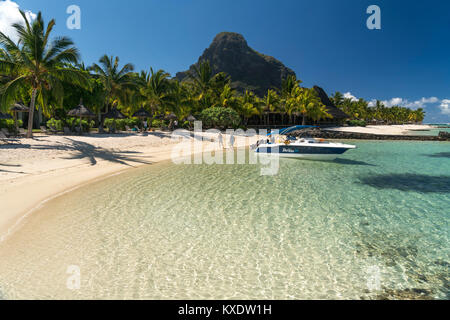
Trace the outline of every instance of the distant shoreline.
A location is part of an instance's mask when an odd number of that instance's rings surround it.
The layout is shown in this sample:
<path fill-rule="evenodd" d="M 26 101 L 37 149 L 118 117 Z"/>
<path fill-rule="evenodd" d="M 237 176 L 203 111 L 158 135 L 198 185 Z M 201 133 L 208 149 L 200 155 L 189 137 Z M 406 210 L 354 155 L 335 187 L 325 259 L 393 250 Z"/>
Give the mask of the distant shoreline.
<path fill-rule="evenodd" d="M 399 141 L 450 141 L 450 136 L 437 136 L 415 135 L 410 133 L 419 132 L 424 132 L 439 129 L 435 126 L 429 125 L 393 125 L 389 126 L 385 125 L 379 126 L 355 127 L 340 127 L 317 129 L 309 129 L 296 132 L 294 135 L 303 137 L 308 136 L 315 138 L 336 139 L 363 140 L 383 140 L 390 141 L 394 140 Z"/>

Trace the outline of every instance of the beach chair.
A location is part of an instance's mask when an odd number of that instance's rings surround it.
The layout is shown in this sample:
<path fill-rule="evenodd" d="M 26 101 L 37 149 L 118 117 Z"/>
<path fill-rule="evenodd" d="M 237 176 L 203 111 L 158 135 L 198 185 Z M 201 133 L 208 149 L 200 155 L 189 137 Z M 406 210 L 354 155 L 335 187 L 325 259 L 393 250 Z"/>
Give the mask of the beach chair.
<path fill-rule="evenodd" d="M 40 126 L 41 132 L 45 134 L 48 134 L 47 128 L 44 126 Z"/>
<path fill-rule="evenodd" d="M 141 131 L 135 124 L 134 129 L 135 130 L 137 131 L 135 132 L 140 132 Z"/>
<path fill-rule="evenodd" d="M 3 131 L 0 131 L 0 141 L 4 143 L 5 144 L 9 145 L 10 144 L 19 144 L 21 143 L 17 140 L 9 138 L 5 135 Z"/>
<path fill-rule="evenodd" d="M 133 132 L 133 131 L 129 126 L 125 126 L 126 131 L 129 132 Z"/>
<path fill-rule="evenodd" d="M 75 127 L 75 133 L 79 135 L 83 134 L 82 133 L 82 129 L 81 131 L 79 127 Z"/>
<path fill-rule="evenodd" d="M 53 134 L 57 134 L 58 132 L 59 131 L 55 128 L 51 126 L 49 129 L 49 131 Z"/>
<path fill-rule="evenodd" d="M 27 130 L 23 129 L 24 128 L 19 128 L 19 136 L 21 136 L 26 137 L 27 135 Z"/>
<path fill-rule="evenodd" d="M 7 130 L 9 129 L 3 128 L 2 127 L 1 132 L 5 135 L 3 136 L 9 137 L 11 136 L 10 132 Z"/>
<path fill-rule="evenodd" d="M 64 130 L 64 134 L 67 135 L 72 135 L 72 131 L 67 127 L 64 127 L 63 130 Z"/>
<path fill-rule="evenodd" d="M 0 141 L 3 143 L 9 144 L 9 142 L 7 138 L 3 132 L 4 131 L 0 131 Z"/>

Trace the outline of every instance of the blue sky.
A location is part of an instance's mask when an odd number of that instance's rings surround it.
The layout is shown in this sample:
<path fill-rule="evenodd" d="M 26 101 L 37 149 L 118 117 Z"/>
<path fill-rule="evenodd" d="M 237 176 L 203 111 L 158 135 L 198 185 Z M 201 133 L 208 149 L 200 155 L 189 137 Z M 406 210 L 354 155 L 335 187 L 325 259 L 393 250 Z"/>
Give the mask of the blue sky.
<path fill-rule="evenodd" d="M 394 103 L 412 107 L 426 107 L 428 122 L 450 122 L 450 1 L 362 0 L 271 0 L 163 0 L 15 0 L 21 9 L 37 12 L 42 11 L 46 19 L 55 18 L 57 23 L 56 34 L 71 36 L 81 51 L 83 59 L 87 65 L 98 60 L 102 54 L 118 55 L 122 62 L 132 62 L 138 69 L 161 68 L 173 74 L 185 70 L 196 61 L 218 32 L 231 31 L 243 34 L 251 47 L 258 51 L 275 57 L 294 70 L 306 86 L 320 85 L 330 94 L 339 91 L 359 98 L 384 100 L 388 105 Z M 82 30 L 70 30 L 66 29 L 67 7 L 72 4 L 79 5 L 82 13 Z M 369 30 L 366 26 L 366 8 L 374 3 L 381 8 L 382 30 Z"/>

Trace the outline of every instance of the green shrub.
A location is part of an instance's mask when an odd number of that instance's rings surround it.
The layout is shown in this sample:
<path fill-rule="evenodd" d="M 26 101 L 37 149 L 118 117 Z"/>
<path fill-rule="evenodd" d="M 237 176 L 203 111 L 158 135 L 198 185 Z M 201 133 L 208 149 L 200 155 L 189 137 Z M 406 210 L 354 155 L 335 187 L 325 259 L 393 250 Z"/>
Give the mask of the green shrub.
<path fill-rule="evenodd" d="M 53 118 L 49 120 L 48 120 L 46 124 L 46 127 L 49 129 L 57 130 L 58 131 L 62 131 L 63 129 L 63 124 L 62 120 L 57 120 Z"/>
<path fill-rule="evenodd" d="M 367 123 L 365 121 L 361 120 L 352 120 L 348 122 L 348 125 L 354 127 L 366 127 L 367 125 Z"/>
<path fill-rule="evenodd" d="M 46 124 L 47 128 L 50 129 L 55 129 L 58 131 L 63 131 L 64 126 L 65 127 L 69 127 L 72 131 L 75 127 L 79 127 L 80 123 L 80 119 L 78 118 L 70 118 L 63 120 L 58 120 L 53 118 L 49 120 L 48 120 Z M 88 132 L 95 124 L 96 123 L 92 120 L 82 120 L 82 129 L 84 132 Z"/>
<path fill-rule="evenodd" d="M 152 121 L 152 125 L 150 125 L 154 128 L 160 128 L 164 126 L 164 121 L 157 119 L 156 119 Z"/>
<path fill-rule="evenodd" d="M 1 119 L 0 122 L 0 129 L 2 128 L 6 128 L 10 133 L 14 132 L 16 128 L 15 125 L 15 121 L 11 119 Z M 19 128 L 23 126 L 23 121 L 21 120 L 17 120 L 17 121 Z"/>
<path fill-rule="evenodd" d="M 181 125 L 182 128 L 184 129 L 188 129 L 192 126 L 194 126 L 188 121 L 184 121 Z"/>
<path fill-rule="evenodd" d="M 219 107 L 214 107 L 203 110 L 199 118 L 203 121 L 203 126 L 207 128 L 220 128 L 224 129 L 229 128 L 235 128 L 239 126 L 241 122 L 241 119 L 238 113 L 234 110 L 229 108 Z"/>
<path fill-rule="evenodd" d="M 142 121 L 138 119 L 135 118 L 131 119 L 116 119 L 118 120 L 110 119 L 106 119 L 104 123 L 104 124 L 107 128 L 114 127 L 114 121 L 116 130 L 122 131 L 126 131 L 126 126 L 128 126 L 131 130 L 135 126 L 140 127 L 138 128 L 142 127 Z"/>

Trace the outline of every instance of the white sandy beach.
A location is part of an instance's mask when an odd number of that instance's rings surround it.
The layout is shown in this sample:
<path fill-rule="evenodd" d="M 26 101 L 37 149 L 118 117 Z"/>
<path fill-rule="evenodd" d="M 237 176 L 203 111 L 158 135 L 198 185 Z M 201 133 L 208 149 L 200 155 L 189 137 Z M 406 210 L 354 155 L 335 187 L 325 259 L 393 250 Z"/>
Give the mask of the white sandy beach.
<path fill-rule="evenodd" d="M 382 125 L 378 126 L 356 127 L 342 127 L 330 128 L 326 130 L 345 132 L 373 134 L 382 135 L 406 135 L 411 133 L 411 131 L 418 130 L 430 130 L 435 127 L 428 125 Z"/>
<path fill-rule="evenodd" d="M 21 139 L 19 143 L 12 145 L 0 145 L 0 201 L 2 209 L 0 213 L 0 241 L 12 233 L 25 216 L 48 200 L 92 181 L 116 174 L 128 169 L 171 159 L 173 148 L 178 142 L 171 139 L 170 133 L 156 132 L 144 136 L 135 134 L 76 136 L 37 136 L 33 139 Z M 216 142 L 203 141 L 203 148 L 218 149 L 220 145 Z M 218 137 L 204 134 L 207 139 L 215 139 Z M 228 141 L 229 137 L 224 134 L 224 141 Z M 244 147 L 240 142 L 238 138 L 238 146 Z M 187 143 L 193 142 L 192 138 Z M 246 144 L 255 142 L 245 142 Z"/>

